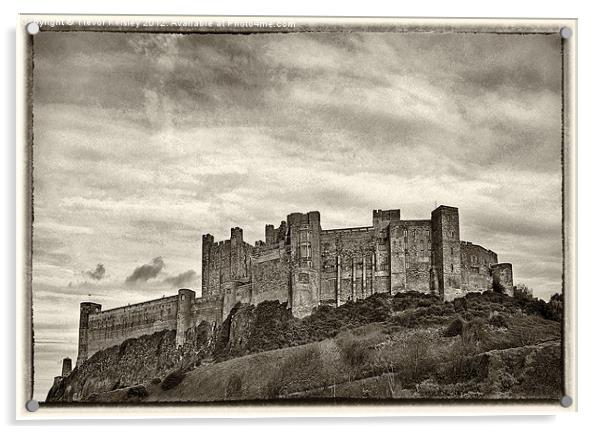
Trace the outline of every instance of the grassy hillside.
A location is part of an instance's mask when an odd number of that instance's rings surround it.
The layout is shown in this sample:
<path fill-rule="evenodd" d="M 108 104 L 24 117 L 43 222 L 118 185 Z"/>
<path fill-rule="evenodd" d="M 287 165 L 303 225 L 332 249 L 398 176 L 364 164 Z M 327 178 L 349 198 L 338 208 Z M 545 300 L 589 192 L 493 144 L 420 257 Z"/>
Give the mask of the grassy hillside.
<path fill-rule="evenodd" d="M 236 305 L 222 325 L 209 337 L 207 325 L 191 332 L 184 352 L 166 351 L 172 371 L 152 369 L 145 375 L 124 375 L 116 356 L 134 361 L 135 354 L 113 349 L 96 355 L 65 381 L 64 388 L 71 386 L 70 394 L 57 394 L 57 400 L 136 401 L 205 401 L 319 397 L 354 398 L 518 398 L 557 398 L 561 391 L 560 320 L 562 309 L 559 297 L 551 303 L 525 298 L 513 298 L 495 293 L 473 294 L 450 303 L 429 295 L 410 292 L 393 296 L 377 294 L 365 300 L 346 304 L 338 308 L 322 307 L 306 318 L 295 319 L 283 303 L 265 302 L 257 306 Z M 155 366 L 169 366 L 158 355 Z M 120 383 L 109 388 L 117 376 Z M 94 365 L 103 360 L 101 371 Z M 110 368 L 105 367 L 112 361 L 116 363 Z M 153 345 L 143 347 L 152 352 Z"/>
<path fill-rule="evenodd" d="M 434 326 L 426 328 L 409 328 L 386 322 L 373 323 L 340 333 L 332 338 L 304 345 L 243 356 L 197 368 L 181 375 L 179 383 L 167 388 L 160 384 L 144 384 L 146 394 L 143 398 L 128 396 L 127 389 L 96 397 L 104 401 L 202 401 L 318 398 L 396 398 L 403 399 L 442 398 L 469 399 L 479 398 L 500 399 L 555 399 L 560 396 L 561 382 L 560 326 L 558 322 L 531 315 L 509 317 L 505 326 L 493 325 L 478 318 L 463 322 L 458 332 L 452 322 L 447 326 Z"/>

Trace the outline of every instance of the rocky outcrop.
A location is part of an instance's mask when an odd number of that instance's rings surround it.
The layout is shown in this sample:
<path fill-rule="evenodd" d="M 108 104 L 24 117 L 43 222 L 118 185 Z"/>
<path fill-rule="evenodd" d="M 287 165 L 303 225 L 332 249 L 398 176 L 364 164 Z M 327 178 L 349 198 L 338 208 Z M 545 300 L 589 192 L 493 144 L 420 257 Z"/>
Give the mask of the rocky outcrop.
<path fill-rule="evenodd" d="M 245 304 L 236 304 L 218 331 L 215 348 L 215 355 L 217 359 L 222 360 L 243 355 L 289 346 L 293 343 L 291 338 L 286 336 L 287 332 L 293 331 L 298 321 L 293 316 L 291 310 L 287 308 L 287 304 L 276 301 L 265 301 L 256 306 Z"/>
<path fill-rule="evenodd" d="M 96 400 L 96 395 L 150 382 L 155 379 L 162 379 L 173 371 L 188 371 L 202 364 L 203 360 L 223 360 L 247 354 L 289 346 L 287 339 L 283 332 L 292 328 L 296 321 L 286 304 L 275 301 L 266 301 L 257 306 L 238 303 L 232 310 L 222 325 L 214 329 L 206 321 L 187 331 L 184 346 L 176 347 L 176 331 L 163 331 L 127 340 L 116 346 L 98 352 L 79 366 L 67 377 L 57 378 L 47 396 L 46 402 Z"/>
<path fill-rule="evenodd" d="M 176 334 L 174 330 L 160 332 L 125 341 L 119 345 L 98 352 L 71 372 L 69 376 L 57 379 L 47 396 L 46 402 L 93 400 L 96 394 L 144 383 L 164 376 L 177 369 L 190 369 L 199 364 L 205 357 L 211 357 L 214 343 L 214 332 L 208 323 L 204 322 L 188 331 L 186 343 L 177 349 L 175 342 Z"/>

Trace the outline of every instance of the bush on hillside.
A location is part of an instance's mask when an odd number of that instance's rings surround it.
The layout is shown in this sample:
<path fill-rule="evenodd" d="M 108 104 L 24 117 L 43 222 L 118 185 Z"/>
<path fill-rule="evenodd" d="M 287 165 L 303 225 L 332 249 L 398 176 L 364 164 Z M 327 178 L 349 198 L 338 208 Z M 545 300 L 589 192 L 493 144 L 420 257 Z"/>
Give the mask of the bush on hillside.
<path fill-rule="evenodd" d="M 226 390 L 225 392 L 227 398 L 232 398 L 241 395 L 243 379 L 240 373 L 233 373 L 228 379 L 226 386 Z"/>
<path fill-rule="evenodd" d="M 186 374 L 182 370 L 177 370 L 169 374 L 168 374 L 161 384 L 161 389 L 166 391 L 171 389 L 175 387 L 180 384 L 185 377 Z"/>
<path fill-rule="evenodd" d="M 489 320 L 488 324 L 494 327 L 503 328 L 508 328 L 508 322 L 507 318 L 503 315 L 502 314 L 498 314 L 496 315 L 492 315 Z"/>
<path fill-rule="evenodd" d="M 130 398 L 146 398 L 149 394 L 147 390 L 144 385 L 138 385 L 140 386 L 135 386 L 128 389 L 127 393 L 127 397 Z"/>
<path fill-rule="evenodd" d="M 277 368 L 266 386 L 265 392 L 268 399 L 275 399 L 292 392 L 306 388 L 308 384 L 315 384 L 315 377 L 322 375 L 323 368 L 322 363 L 318 349 L 314 346 L 306 346 L 294 350 L 287 354 L 287 358 L 281 366 Z"/>
<path fill-rule="evenodd" d="M 361 368 L 368 360 L 370 356 L 370 349 L 364 340 L 356 338 L 349 332 L 345 332 L 338 336 L 336 340 L 337 345 L 341 351 L 342 357 L 346 364 L 350 366 L 353 369 Z"/>
<path fill-rule="evenodd" d="M 448 325 L 447 329 L 443 332 L 443 336 L 448 337 L 452 337 L 461 335 L 463 331 L 464 327 L 464 321 L 460 318 L 456 318 Z"/>
<path fill-rule="evenodd" d="M 468 293 L 465 297 L 456 299 L 452 302 L 443 302 L 438 295 L 409 291 L 392 296 L 385 293 L 374 294 L 365 299 L 347 303 L 337 308 L 323 304 L 314 309 L 311 315 L 300 319 L 292 316 L 291 309 L 284 303 L 277 301 L 265 301 L 256 306 L 236 304 L 216 334 L 214 357 L 218 360 L 275 349 L 302 345 L 334 337 L 342 331 L 355 329 L 373 323 L 386 323 L 390 330 L 410 329 L 447 326 L 444 335 L 449 337 L 460 335 L 465 324 L 480 319 L 495 327 L 505 327 L 508 319 L 527 314 L 558 321 L 562 316 L 562 304 L 560 295 L 548 303 L 535 299 L 516 299 L 505 294 L 488 291 L 481 293 Z M 248 323 L 248 327 L 242 329 L 244 336 L 235 336 L 236 342 L 230 342 L 233 319 L 237 314 L 237 322 Z M 483 339 L 482 333 L 474 329 L 472 338 Z M 490 320 L 491 314 L 494 310 L 504 317 Z M 461 313 L 464 323 L 453 320 Z"/>

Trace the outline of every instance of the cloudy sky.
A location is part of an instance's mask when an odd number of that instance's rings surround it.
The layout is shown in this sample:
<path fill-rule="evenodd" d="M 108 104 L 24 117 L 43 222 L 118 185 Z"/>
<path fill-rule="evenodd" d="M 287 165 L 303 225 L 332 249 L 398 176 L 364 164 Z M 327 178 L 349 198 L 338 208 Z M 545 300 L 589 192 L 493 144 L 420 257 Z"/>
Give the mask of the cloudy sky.
<path fill-rule="evenodd" d="M 320 210 L 323 228 L 370 225 L 372 209 L 400 208 L 403 219 L 427 218 L 437 203 L 460 207 L 461 237 L 495 250 L 501 261 L 514 263 L 515 281 L 528 284 L 536 295 L 546 299 L 561 288 L 560 68 L 560 38 L 556 35 L 517 35 L 346 33 L 223 35 L 182 35 L 43 32 L 35 37 L 34 104 L 34 304 L 36 397 L 43 400 L 63 356 L 77 357 L 78 302 L 91 299 L 108 308 L 172 294 L 181 286 L 199 288 L 201 234 L 209 232 L 224 240 L 232 226 L 243 226 L 246 242 L 262 239 L 265 223 L 277 223 L 293 211 Z"/>

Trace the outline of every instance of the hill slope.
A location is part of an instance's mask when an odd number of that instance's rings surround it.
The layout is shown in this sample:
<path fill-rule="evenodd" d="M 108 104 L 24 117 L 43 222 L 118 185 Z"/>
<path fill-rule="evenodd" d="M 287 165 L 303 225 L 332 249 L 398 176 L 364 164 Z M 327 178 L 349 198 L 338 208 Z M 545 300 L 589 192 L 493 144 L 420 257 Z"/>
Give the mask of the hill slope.
<path fill-rule="evenodd" d="M 529 299 L 515 299 L 494 293 L 474 294 L 445 304 L 435 297 L 418 293 L 404 293 L 393 297 L 381 294 L 336 308 L 321 308 L 308 317 L 296 320 L 285 306 L 275 302 L 266 302 L 257 306 L 237 305 L 219 328 L 213 332 L 206 323 L 190 331 L 185 349 L 174 350 L 173 332 L 165 332 L 125 342 L 121 345 L 98 353 L 76 370 L 49 394 L 48 401 L 202 401 L 321 397 L 409 398 L 444 397 L 468 398 L 481 397 L 556 398 L 561 393 L 560 305 Z"/>

